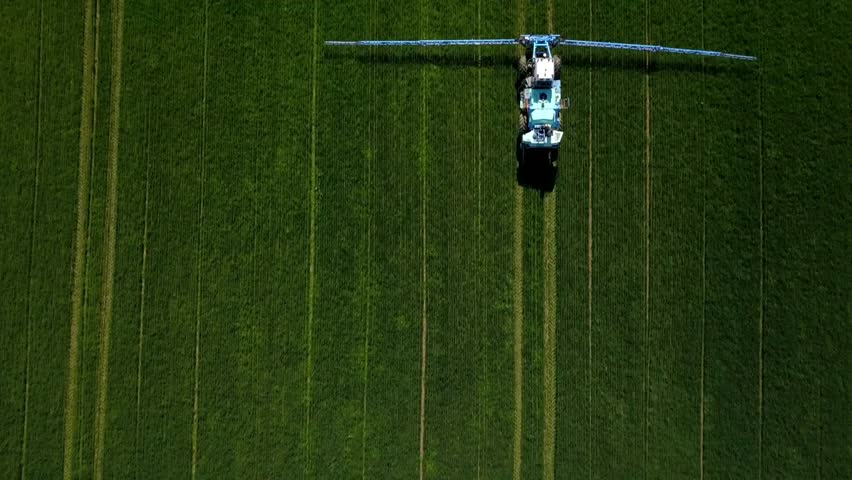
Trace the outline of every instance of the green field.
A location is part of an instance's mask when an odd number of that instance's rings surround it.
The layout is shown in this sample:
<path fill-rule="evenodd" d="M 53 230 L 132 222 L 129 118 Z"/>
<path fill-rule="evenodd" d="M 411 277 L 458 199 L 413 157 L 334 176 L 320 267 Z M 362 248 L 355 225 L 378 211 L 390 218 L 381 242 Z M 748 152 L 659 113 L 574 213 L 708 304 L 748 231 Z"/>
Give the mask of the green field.
<path fill-rule="evenodd" d="M 0 293 L 0 478 L 400 478 L 555 479 L 582 478 L 852 478 L 852 329 L 849 166 L 852 155 L 852 9 L 847 2 L 627 1 L 302 1 L 10 0 L 0 6 Z M 760 56 L 759 63 L 563 48 L 563 91 L 571 97 L 555 190 L 544 195 L 515 183 L 515 51 L 510 47 L 381 50 L 331 49 L 323 41 L 368 38 L 502 38 L 548 31 L 568 37 L 723 50 Z"/>

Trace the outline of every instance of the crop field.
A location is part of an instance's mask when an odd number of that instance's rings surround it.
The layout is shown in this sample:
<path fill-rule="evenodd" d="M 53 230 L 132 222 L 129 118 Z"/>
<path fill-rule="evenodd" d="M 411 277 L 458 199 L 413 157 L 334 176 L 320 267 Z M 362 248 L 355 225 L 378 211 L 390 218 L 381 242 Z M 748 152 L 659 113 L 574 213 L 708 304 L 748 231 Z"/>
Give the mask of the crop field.
<path fill-rule="evenodd" d="M 568 479 L 573 478 L 852 478 L 852 346 L 849 167 L 852 156 L 852 7 L 845 1 L 644 0 L 307 1 L 9 0 L 0 5 L 0 393 L 0 478 Z M 570 98 L 556 188 L 546 194 L 517 184 L 515 168 L 516 96 L 513 47 L 361 49 L 325 47 L 324 40 L 506 37 L 550 32 L 572 38 L 658 44 L 758 55 L 759 63 L 561 48 L 563 91 Z"/>

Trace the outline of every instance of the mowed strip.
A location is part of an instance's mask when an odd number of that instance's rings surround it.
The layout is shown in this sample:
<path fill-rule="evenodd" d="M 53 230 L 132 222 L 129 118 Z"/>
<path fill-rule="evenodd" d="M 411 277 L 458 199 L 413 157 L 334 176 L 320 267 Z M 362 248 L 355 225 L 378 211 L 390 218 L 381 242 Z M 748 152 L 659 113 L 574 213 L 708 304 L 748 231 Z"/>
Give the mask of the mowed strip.
<path fill-rule="evenodd" d="M 97 401 L 95 417 L 94 477 L 97 480 L 103 479 L 103 454 L 105 439 L 108 386 L 109 352 L 112 317 L 117 213 L 118 164 L 121 84 L 122 80 L 122 56 L 123 34 L 124 0 L 113 0 L 112 5 L 111 95 L 110 110 L 109 143 L 107 174 L 107 194 L 106 205 L 102 297 L 100 317 L 100 330 L 99 359 L 97 383 Z"/>
<path fill-rule="evenodd" d="M 87 221 L 89 206 L 90 151 L 92 142 L 93 94 L 95 88 L 93 74 L 94 31 L 93 20 L 93 0 L 87 0 L 84 9 L 84 33 L 82 57 L 83 62 L 82 79 L 77 201 L 77 217 L 74 244 L 74 249 L 71 318 L 69 341 L 69 354 L 64 417 L 64 432 L 63 479 L 70 480 L 73 476 L 74 443 L 77 424 L 79 376 L 78 367 L 80 354 L 79 349 L 83 294 L 87 236 Z"/>

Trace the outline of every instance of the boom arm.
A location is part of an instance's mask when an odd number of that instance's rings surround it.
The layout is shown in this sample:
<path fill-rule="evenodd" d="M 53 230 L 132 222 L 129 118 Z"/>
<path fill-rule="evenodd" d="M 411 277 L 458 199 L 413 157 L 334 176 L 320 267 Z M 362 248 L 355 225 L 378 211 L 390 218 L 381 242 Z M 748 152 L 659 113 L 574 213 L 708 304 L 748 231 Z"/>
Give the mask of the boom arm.
<path fill-rule="evenodd" d="M 757 60 L 757 57 L 715 51 L 677 48 L 654 45 L 563 39 L 558 35 L 549 34 L 547 35 L 524 35 L 514 39 L 468 39 L 446 40 L 372 40 L 350 41 L 326 41 L 325 44 L 331 46 L 417 46 L 421 47 L 462 46 L 487 46 L 514 45 L 518 44 L 528 46 L 546 44 L 551 47 L 562 45 L 581 47 L 642 51 L 657 53 L 669 53 L 716 57 L 750 61 Z"/>
<path fill-rule="evenodd" d="M 575 40 L 565 39 L 567 40 L 560 40 L 560 44 L 572 46 L 628 50 L 652 52 L 656 53 L 660 52 L 682 54 L 705 56 L 726 58 L 752 61 L 757 59 L 756 57 L 715 51 L 688 49 L 667 47 L 655 45 L 635 44 L 606 42 Z"/>
<path fill-rule="evenodd" d="M 437 46 L 453 46 L 457 45 L 466 46 L 489 45 L 513 45 L 519 43 L 519 39 L 467 39 L 463 40 L 373 40 L 351 41 L 326 41 L 325 44 L 332 46 L 418 46 L 422 47 Z"/>

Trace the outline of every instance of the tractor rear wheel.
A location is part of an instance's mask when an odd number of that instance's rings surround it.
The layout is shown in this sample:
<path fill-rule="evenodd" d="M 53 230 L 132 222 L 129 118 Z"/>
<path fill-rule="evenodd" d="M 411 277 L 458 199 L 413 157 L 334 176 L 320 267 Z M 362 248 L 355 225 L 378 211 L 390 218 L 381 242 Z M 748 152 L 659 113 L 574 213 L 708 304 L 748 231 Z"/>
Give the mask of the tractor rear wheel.
<path fill-rule="evenodd" d="M 518 129 L 520 134 L 523 134 L 527 132 L 528 128 L 528 118 L 526 114 L 522 113 L 519 116 L 519 120 Z"/>
<path fill-rule="evenodd" d="M 561 78 L 561 59 L 558 55 L 553 57 L 554 61 L 554 79 L 556 80 L 560 80 Z"/>
<path fill-rule="evenodd" d="M 518 61 L 517 67 L 519 78 L 525 77 L 529 71 L 528 64 L 527 60 L 525 55 L 521 55 Z"/>

